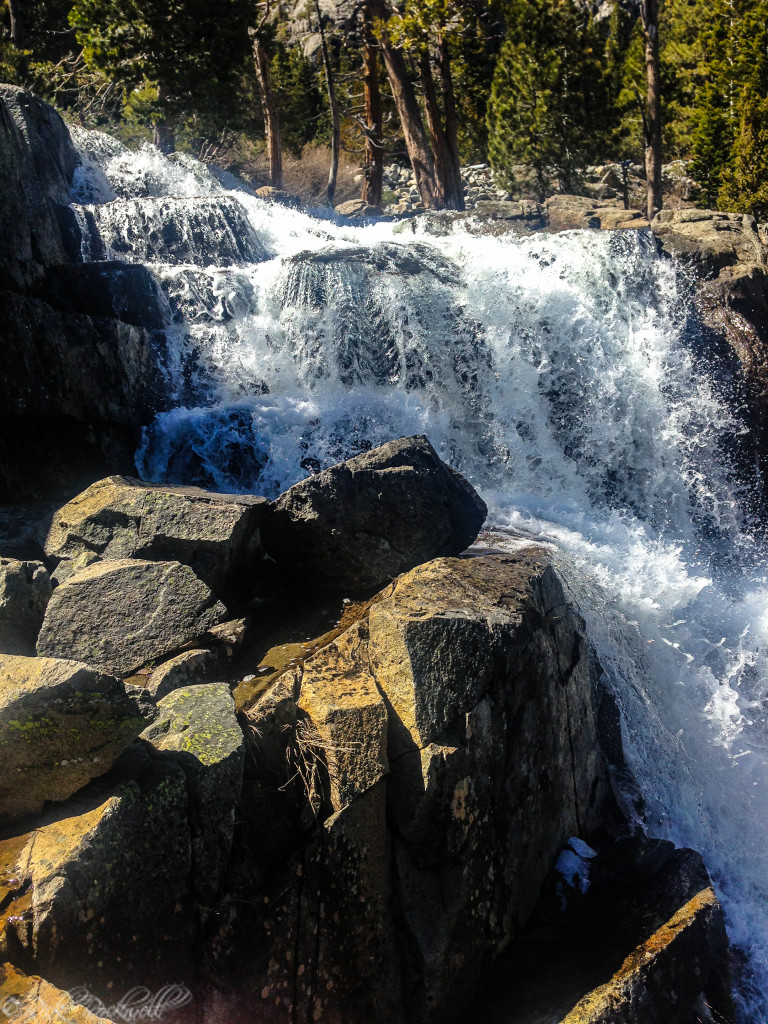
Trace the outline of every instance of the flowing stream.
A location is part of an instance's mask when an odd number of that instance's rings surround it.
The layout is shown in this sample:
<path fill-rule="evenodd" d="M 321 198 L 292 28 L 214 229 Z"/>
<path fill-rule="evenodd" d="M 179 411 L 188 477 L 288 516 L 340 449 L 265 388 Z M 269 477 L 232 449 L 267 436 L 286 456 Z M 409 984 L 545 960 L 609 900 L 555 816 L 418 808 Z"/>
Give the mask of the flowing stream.
<path fill-rule="evenodd" d="M 398 436 L 424 432 L 444 458 L 468 477 L 490 505 L 489 525 L 503 545 L 505 531 L 521 531 L 551 545 L 621 706 L 626 752 L 646 805 L 638 813 L 647 832 L 701 850 L 724 904 L 731 940 L 741 961 L 739 992 L 743 1020 L 768 1021 L 768 694 L 767 690 L 768 588 L 765 550 L 750 531 L 730 457 L 744 428 L 701 367 L 685 277 L 672 262 L 658 257 L 651 239 L 638 232 L 580 232 L 524 237 L 479 235 L 460 222 L 430 229 L 428 220 L 353 228 L 263 202 L 227 177 L 184 157 L 166 159 L 150 147 L 132 153 L 102 135 L 76 133 L 84 160 L 75 184 L 76 209 L 86 232 L 85 257 L 138 261 L 150 266 L 167 297 L 169 325 L 163 368 L 170 404 L 147 429 L 136 460 L 144 478 L 274 496 L 308 473 Z"/>

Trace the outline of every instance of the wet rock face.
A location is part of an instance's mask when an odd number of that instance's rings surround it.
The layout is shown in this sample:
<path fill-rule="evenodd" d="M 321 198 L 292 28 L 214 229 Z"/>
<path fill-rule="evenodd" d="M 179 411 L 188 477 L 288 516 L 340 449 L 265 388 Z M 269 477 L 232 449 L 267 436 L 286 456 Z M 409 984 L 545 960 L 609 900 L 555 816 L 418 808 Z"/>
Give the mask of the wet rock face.
<path fill-rule="evenodd" d="M 531 915 L 542 883 L 569 834 L 589 835 L 612 818 L 607 776 L 597 741 L 588 645 L 543 549 L 532 548 L 518 555 L 436 559 L 402 576 L 373 605 L 368 616 L 306 662 L 300 674 L 296 739 L 309 787 L 307 799 L 323 821 L 319 836 L 277 877 L 261 923 L 271 948 L 262 998 L 286 1013 L 293 999 L 298 1014 L 349 1021 L 460 1020 L 464 1002 L 499 949 L 509 942 Z M 265 698 L 274 716 L 274 688 Z M 259 724 L 269 748 L 273 735 Z"/>
<path fill-rule="evenodd" d="M 56 578 L 63 581 L 85 559 L 115 559 L 130 558 L 183 562 L 217 594 L 231 593 L 246 581 L 252 589 L 258 562 L 261 557 L 260 526 L 267 502 L 259 497 L 220 494 L 195 488 L 147 485 L 133 478 L 116 476 L 98 481 L 55 513 L 45 540 L 45 554 L 58 562 Z"/>
<path fill-rule="evenodd" d="M 226 609 L 189 567 L 175 562 L 154 562 L 125 559 L 96 563 L 75 574 L 57 588 L 47 608 L 37 647 L 41 656 L 75 658 L 103 671 L 125 676 L 154 658 L 171 653 L 225 619 Z"/>
<path fill-rule="evenodd" d="M 301 575 L 305 586 L 322 590 L 360 592 L 382 585 L 417 564 L 435 556 L 457 554 L 474 542 L 487 513 L 485 504 L 465 479 L 443 463 L 424 436 L 396 440 L 324 471 L 292 487 L 273 503 L 263 525 L 264 546 L 269 554 L 290 572 Z"/>
<path fill-rule="evenodd" d="M 138 689 L 73 661 L 0 655 L 0 758 L 3 768 L 0 784 L 0 822 L 39 812 L 47 800 L 61 801 L 70 796 L 94 778 L 107 772 L 118 757 L 153 717 L 154 708 Z"/>

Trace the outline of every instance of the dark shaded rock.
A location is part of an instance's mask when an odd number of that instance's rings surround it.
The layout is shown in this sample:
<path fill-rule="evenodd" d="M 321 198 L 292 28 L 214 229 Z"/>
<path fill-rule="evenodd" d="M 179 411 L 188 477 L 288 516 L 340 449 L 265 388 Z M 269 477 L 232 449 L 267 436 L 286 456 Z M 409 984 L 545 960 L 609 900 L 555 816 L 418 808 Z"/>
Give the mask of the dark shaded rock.
<path fill-rule="evenodd" d="M 122 681 L 95 671 L 79 662 L 42 658 L 0 656 L 0 753 L 4 770 L 0 779 L 0 821 L 39 812 L 46 800 L 64 800 L 95 778 L 107 772 L 118 757 L 153 717 L 154 707 L 135 686 L 127 688 Z"/>
<path fill-rule="evenodd" d="M 194 916 L 189 900 L 192 859 L 187 782 L 183 770 L 173 761 L 151 756 L 151 749 L 138 744 L 129 748 L 106 779 L 98 781 L 35 824 L 34 831 L 0 841 L 0 892 L 5 910 L 0 915 L 0 952 L 26 968 L 42 971 L 61 987 L 83 986 L 97 993 L 111 973 L 127 991 L 134 984 L 151 985 L 159 978 L 179 982 L 177 959 L 187 954 L 194 935 Z M 155 962 L 157 949 L 164 950 L 161 962 Z"/>
<path fill-rule="evenodd" d="M 236 719 L 234 704 L 228 684 L 213 683 L 208 685 L 186 687 L 176 690 L 158 702 L 156 719 L 142 734 L 142 738 L 177 763 L 186 776 L 190 805 L 190 824 L 192 848 L 192 886 L 197 897 L 209 901 L 215 898 L 228 871 L 235 821 L 235 811 L 240 801 L 243 779 L 245 748 L 243 734 Z"/>
<path fill-rule="evenodd" d="M 136 427 L 149 416 L 158 388 L 158 338 L 142 328 L 114 319 L 94 319 L 86 315 L 62 313 L 40 299 L 6 292 L 0 298 L 5 308 L 2 329 L 3 360 L 0 369 L 0 392 L 5 416 L 55 418 L 66 417 L 83 422 L 121 424 Z"/>
<path fill-rule="evenodd" d="M 46 607 L 52 591 L 49 574 L 41 562 L 0 558 L 0 653 L 18 655 L 34 655 L 37 636 L 41 627 Z"/>
<path fill-rule="evenodd" d="M 0 417 L 0 501 L 19 503 L 60 504 L 79 492 L 94 480 L 116 472 L 131 474 L 136 472 L 134 455 L 141 436 L 138 428 L 100 421 L 82 421 L 69 417 L 48 416 L 18 417 Z M 11 547 L 4 546 L 3 550 L 18 557 L 39 558 L 42 553 L 37 542 L 19 537 L 19 542 Z M 35 516 L 29 523 L 51 514 L 47 506 L 44 512 Z"/>
<path fill-rule="evenodd" d="M 107 317 L 150 330 L 162 330 L 170 320 L 170 311 L 155 278 L 146 267 L 136 264 L 113 262 L 95 262 L 47 268 L 43 294 L 48 303 L 65 312 L 86 314 L 92 317 Z"/>
<path fill-rule="evenodd" d="M 342 463 L 295 485 L 273 503 L 263 523 L 264 548 L 280 565 L 301 576 L 305 586 L 337 591 L 363 591 L 385 583 L 404 571 L 435 556 L 457 554 L 473 543 L 485 518 L 487 508 L 470 484 L 442 461 L 424 436 L 394 441 Z"/>
<path fill-rule="evenodd" d="M 71 257 L 71 243 L 65 238 L 72 228 L 65 215 L 57 213 L 57 206 L 68 204 L 70 184 L 79 159 L 64 122 L 52 108 L 22 88 L 5 84 L 0 86 L 0 260 L 33 261 L 47 265 L 64 262 Z"/>
<path fill-rule="evenodd" d="M 221 494 L 196 488 L 146 484 L 133 478 L 114 476 L 96 482 L 54 514 L 44 545 L 46 556 L 58 562 L 57 578 L 62 581 L 75 567 L 75 561 L 85 555 L 105 559 L 136 558 L 161 561 L 177 561 L 190 566 L 198 577 L 219 594 L 229 595 L 253 583 L 261 556 L 260 525 L 267 506 L 266 500 L 254 496 Z"/>
<path fill-rule="evenodd" d="M 124 677 L 154 658 L 166 655 L 199 636 L 226 618 L 226 609 L 188 566 L 175 562 L 155 562 L 125 559 L 98 562 L 79 572 L 57 587 L 48 605 L 37 648 L 40 655 L 75 658 L 102 670 Z"/>
<path fill-rule="evenodd" d="M 690 1024 L 698 1020 L 732 1021 L 728 945 L 721 911 L 700 855 L 691 850 L 676 850 L 672 843 L 642 838 L 626 839 L 608 845 L 588 863 L 586 893 L 568 887 L 567 908 L 561 881 L 541 903 L 530 926 L 501 959 L 489 981 L 478 1009 L 479 1017 L 490 1024 L 539 1024 L 542 1020 L 572 1024 Z M 698 1016 L 705 1004 L 714 1016 Z"/>

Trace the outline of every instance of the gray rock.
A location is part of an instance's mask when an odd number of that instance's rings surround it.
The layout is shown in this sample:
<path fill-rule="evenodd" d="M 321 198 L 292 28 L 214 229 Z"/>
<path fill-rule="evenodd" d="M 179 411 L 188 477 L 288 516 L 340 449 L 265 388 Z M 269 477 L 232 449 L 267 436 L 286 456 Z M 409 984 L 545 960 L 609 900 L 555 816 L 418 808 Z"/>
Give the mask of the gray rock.
<path fill-rule="evenodd" d="M 223 660 L 218 650 L 207 648 L 194 648 L 183 652 L 165 661 L 151 672 L 147 680 L 145 688 L 157 701 L 163 698 L 173 691 L 186 686 L 204 683 L 219 667 Z"/>
<path fill-rule="evenodd" d="M 382 217 L 382 212 L 380 207 L 371 206 L 361 200 L 350 200 L 335 207 L 336 214 L 343 217 L 350 218 L 374 219 Z"/>
<path fill-rule="evenodd" d="M 111 776 L 99 781 L 36 824 L 34 831 L 17 837 L 0 850 L 0 876 L 12 880 L 5 895 L 9 906 L 8 915 L 0 924 L 0 954 L 21 955 L 37 969 L 56 977 L 74 977 L 84 984 L 103 966 L 107 972 L 110 957 L 123 982 L 129 977 L 130 962 L 140 950 L 142 972 L 136 981 L 149 986 L 153 981 L 152 951 L 164 945 L 168 960 L 193 939 L 194 916 L 189 900 L 192 859 L 187 782 L 182 769 L 172 761 L 155 757 L 142 745 L 134 745 L 123 755 Z"/>
<path fill-rule="evenodd" d="M 69 255 L 73 255 L 79 244 L 71 235 L 77 232 L 71 211 L 67 209 L 72 178 L 79 159 L 60 114 L 21 87 L 4 84 L 0 86 L 0 259 L 32 261 L 50 265 L 66 261 Z"/>
<path fill-rule="evenodd" d="M 70 578 L 56 589 L 49 603 L 38 641 L 38 655 L 76 658 L 94 667 L 119 676 L 126 676 L 152 659 L 171 653 L 225 619 L 226 609 L 189 567 L 175 562 L 154 562 L 127 559 L 95 563 Z"/>
<path fill-rule="evenodd" d="M 52 591 L 50 577 L 42 563 L 34 561 L 23 561 L 0 557 L 0 653 L 19 655 L 34 655 L 37 638 Z"/>
<path fill-rule="evenodd" d="M 466 480 L 441 461 L 426 438 L 419 436 L 391 442 L 340 464 L 295 485 L 276 500 L 264 522 L 263 533 L 266 550 L 279 564 L 300 575 L 305 585 L 335 591 L 362 591 L 386 583 L 402 572 L 437 555 L 459 554 L 474 541 L 486 517 L 486 506 Z"/>
<path fill-rule="evenodd" d="M 747 215 L 697 209 L 663 210 L 653 219 L 652 229 L 665 251 L 688 262 L 702 278 L 711 277 L 726 267 L 732 267 L 738 264 L 765 264 L 768 253 L 768 249 L 759 234 L 754 218 Z"/>
<path fill-rule="evenodd" d="M 65 800 L 95 777 L 103 775 L 152 718 L 155 709 L 137 687 L 127 687 L 122 681 L 73 661 L 0 655 L 0 759 L 4 768 L 0 780 L 0 820 L 15 818 L 40 811 L 46 800 Z"/>
<path fill-rule="evenodd" d="M 186 687 L 173 692 L 158 702 L 158 718 L 142 734 L 142 738 L 173 759 L 185 773 L 189 793 L 193 864 L 193 889 L 198 897 L 209 900 L 215 897 L 227 872 L 235 822 L 235 811 L 240 801 L 243 781 L 245 747 L 243 734 L 236 719 L 234 702 L 228 684 L 215 684 Z"/>
<path fill-rule="evenodd" d="M 218 594 L 229 594 L 242 583 L 252 584 L 261 552 L 259 526 L 268 502 L 256 497 L 213 493 L 192 487 L 153 486 L 128 477 L 116 476 L 98 481 L 55 513 L 45 539 L 44 550 L 50 559 L 73 561 L 92 556 L 107 559 L 137 558 L 162 561 L 177 561 L 186 564 Z M 66 567 L 59 564 L 56 577 L 62 581 L 67 575 Z"/>

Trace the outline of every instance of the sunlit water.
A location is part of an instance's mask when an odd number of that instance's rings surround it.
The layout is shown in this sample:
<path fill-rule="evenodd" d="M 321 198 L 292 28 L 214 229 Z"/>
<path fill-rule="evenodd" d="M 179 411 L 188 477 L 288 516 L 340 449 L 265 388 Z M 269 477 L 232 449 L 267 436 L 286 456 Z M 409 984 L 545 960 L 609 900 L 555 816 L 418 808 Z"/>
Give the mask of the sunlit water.
<path fill-rule="evenodd" d="M 185 158 L 167 160 L 150 147 L 133 154 L 101 136 L 77 133 L 85 159 L 74 188 L 82 223 L 92 225 L 85 254 L 146 262 L 163 285 L 172 319 L 163 370 L 172 405 L 148 427 L 136 461 L 145 478 L 274 495 L 308 473 L 397 436 L 425 432 L 443 457 L 467 476 L 488 502 L 495 531 L 511 528 L 550 542 L 621 705 L 626 750 L 646 804 L 647 832 L 701 850 L 724 902 L 731 940 L 747 962 L 739 982 L 744 1019 L 768 1021 L 768 739 L 765 649 L 768 630 L 768 595 L 764 553 L 743 519 L 728 454 L 742 429 L 692 355 L 690 315 L 680 272 L 640 233 L 572 233 L 524 238 L 476 236 L 459 226 L 439 238 L 412 226 L 340 227 L 329 221 L 269 205 Z"/>

